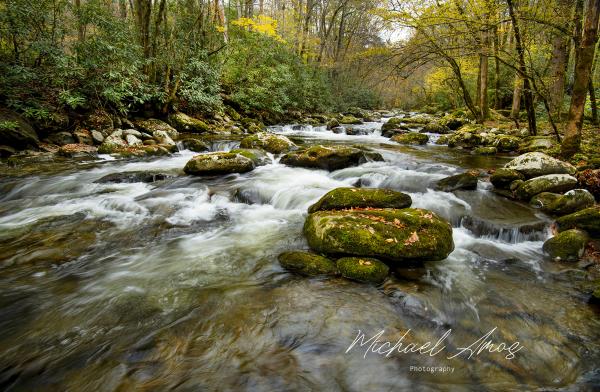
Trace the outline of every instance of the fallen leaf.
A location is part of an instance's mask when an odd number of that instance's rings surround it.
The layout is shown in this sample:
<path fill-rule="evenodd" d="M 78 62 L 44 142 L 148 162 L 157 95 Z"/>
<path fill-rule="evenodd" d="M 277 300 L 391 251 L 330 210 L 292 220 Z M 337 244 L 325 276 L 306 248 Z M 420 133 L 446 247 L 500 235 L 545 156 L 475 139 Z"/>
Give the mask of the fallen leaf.
<path fill-rule="evenodd" d="M 407 240 L 405 240 L 404 245 L 410 245 L 418 241 L 419 241 L 419 239 L 418 235 L 416 231 L 415 230 Z"/>

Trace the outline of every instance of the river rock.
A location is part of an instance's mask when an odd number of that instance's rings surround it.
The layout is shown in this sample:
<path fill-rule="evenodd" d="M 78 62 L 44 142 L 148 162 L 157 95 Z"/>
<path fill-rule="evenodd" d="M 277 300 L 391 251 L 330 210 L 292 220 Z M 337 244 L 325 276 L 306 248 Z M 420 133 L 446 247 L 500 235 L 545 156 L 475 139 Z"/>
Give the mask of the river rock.
<path fill-rule="evenodd" d="M 449 128 L 446 126 L 438 122 L 430 122 L 432 123 L 425 124 L 422 129 L 421 132 L 433 133 L 436 134 L 447 134 L 451 132 Z"/>
<path fill-rule="evenodd" d="M 446 135 L 442 135 L 438 137 L 435 142 L 436 145 L 447 145 L 448 143 L 448 138 Z"/>
<path fill-rule="evenodd" d="M 58 154 L 62 156 L 74 158 L 77 157 L 96 157 L 98 152 L 96 147 L 85 144 L 69 144 L 59 147 Z"/>
<path fill-rule="evenodd" d="M 144 134 L 141 132 L 134 129 L 126 129 L 124 130 L 123 131 L 123 136 L 125 137 L 129 135 L 132 135 L 140 139 L 144 139 Z"/>
<path fill-rule="evenodd" d="M 340 124 L 338 120 L 334 118 L 332 118 L 327 122 L 326 127 L 327 125 L 327 129 L 332 130 L 340 126 Z"/>
<path fill-rule="evenodd" d="M 168 117 L 169 124 L 174 127 L 177 131 L 181 132 L 194 133 L 204 133 L 210 130 L 210 127 L 203 121 L 199 119 L 192 117 L 180 112 L 172 114 Z"/>
<path fill-rule="evenodd" d="M 449 136 L 448 141 L 448 147 L 459 147 L 471 149 L 479 146 L 482 142 L 482 136 L 476 132 L 466 131 L 462 130 L 457 131 Z"/>
<path fill-rule="evenodd" d="M 436 190 L 446 192 L 451 192 L 457 190 L 476 190 L 478 182 L 478 178 L 477 174 L 470 172 L 463 173 L 447 177 L 438 181 L 435 188 Z"/>
<path fill-rule="evenodd" d="M 98 152 L 102 154 L 110 154 L 118 151 L 122 149 L 127 147 L 127 144 L 125 140 L 123 140 L 123 130 L 117 130 L 112 132 L 109 136 L 105 138 L 103 143 L 98 147 Z"/>
<path fill-rule="evenodd" d="M 545 242 L 542 249 L 554 260 L 559 261 L 578 261 L 583 255 L 589 239 L 587 233 L 583 231 L 575 229 L 571 229 L 559 233 Z"/>
<path fill-rule="evenodd" d="M 319 211 L 311 214 L 307 217 L 304 227 L 304 233 L 311 248 L 320 253 L 331 254 L 354 255 L 364 257 L 372 257 L 395 261 L 399 263 L 416 260 L 441 260 L 447 257 L 454 248 L 451 225 L 434 213 L 426 210 L 406 208 L 407 209 L 379 209 L 367 210 Z"/>
<path fill-rule="evenodd" d="M 136 127 L 140 129 L 144 132 L 154 135 L 154 132 L 158 131 L 162 131 L 166 133 L 171 139 L 177 139 L 179 135 L 177 130 L 168 124 L 163 121 L 156 119 L 139 120 L 135 122 Z"/>
<path fill-rule="evenodd" d="M 393 117 L 395 118 L 391 118 L 385 123 L 381 126 L 382 133 L 386 133 L 384 132 L 389 131 L 396 129 L 400 129 L 399 128 L 402 124 L 402 119 L 397 117 Z"/>
<path fill-rule="evenodd" d="M 582 189 L 574 189 L 562 195 L 560 195 L 542 208 L 543 211 L 556 216 L 560 216 L 567 215 L 592 206 L 595 204 L 595 200 L 592 194 L 586 190 Z"/>
<path fill-rule="evenodd" d="M 545 175 L 533 178 L 524 182 L 517 187 L 515 191 L 515 196 L 520 200 L 529 201 L 534 196 L 543 192 L 549 192 L 560 193 L 568 191 L 575 188 L 577 185 L 577 180 L 575 177 L 565 174 L 551 174 L 549 175 Z"/>
<path fill-rule="evenodd" d="M 562 196 L 562 195 L 558 193 L 547 192 L 543 192 L 539 194 L 532 197 L 529 203 L 532 207 L 541 209 L 542 211 L 547 211 L 548 206 L 558 198 Z"/>
<path fill-rule="evenodd" d="M 572 175 L 576 173 L 576 168 L 570 164 L 559 160 L 540 152 L 531 152 L 519 156 L 508 163 L 504 167 L 508 169 L 516 170 L 522 173 L 526 178 L 530 178 L 552 174 L 567 174 Z"/>
<path fill-rule="evenodd" d="M 338 121 L 342 124 L 358 125 L 364 123 L 361 120 L 353 116 L 349 115 L 348 116 L 344 116 Z"/>
<path fill-rule="evenodd" d="M 166 131 L 159 130 L 153 132 L 153 136 L 156 141 L 160 144 L 171 146 L 175 146 L 176 144 Z"/>
<path fill-rule="evenodd" d="M 91 133 L 92 138 L 94 143 L 95 144 L 99 145 L 103 143 L 105 138 L 104 137 L 101 132 L 100 132 L 96 130 L 92 130 Z"/>
<path fill-rule="evenodd" d="M 518 171 L 511 169 L 500 168 L 493 173 L 490 178 L 491 183 L 497 188 L 502 189 L 508 189 L 513 181 L 518 180 L 525 180 L 525 176 Z"/>
<path fill-rule="evenodd" d="M 126 140 L 128 145 L 131 146 L 135 147 L 138 146 L 142 146 L 143 144 L 142 142 L 139 138 L 132 134 L 127 134 L 125 137 Z"/>
<path fill-rule="evenodd" d="M 478 155 L 493 155 L 497 154 L 498 150 L 496 147 L 492 146 L 487 146 L 489 147 L 478 147 L 473 150 L 473 154 Z"/>
<path fill-rule="evenodd" d="M 543 151 L 552 148 L 556 145 L 556 141 L 555 137 L 539 136 L 526 137 L 521 143 L 520 142 L 519 151 L 524 153 L 529 152 Z"/>
<path fill-rule="evenodd" d="M 290 251 L 282 253 L 278 257 L 279 263 L 284 268 L 299 274 L 308 276 L 325 275 L 337 275 L 337 270 L 336 263 L 329 259 L 311 252 L 301 251 Z"/>
<path fill-rule="evenodd" d="M 237 173 L 243 173 L 248 172 L 254 169 L 254 164 L 251 160 L 239 154 L 227 152 L 214 152 L 195 156 L 187 162 L 184 168 L 184 173 L 195 175 L 211 175 Z"/>
<path fill-rule="evenodd" d="M 193 138 L 185 138 L 187 139 L 180 140 L 180 142 L 184 149 L 185 149 L 196 152 L 202 152 L 207 151 L 210 149 L 208 145 L 204 142 L 201 140 Z"/>
<path fill-rule="evenodd" d="M 46 139 L 49 142 L 60 146 L 68 144 L 76 144 L 76 140 L 70 132 L 62 131 L 50 134 Z"/>
<path fill-rule="evenodd" d="M 343 277 L 361 282 L 379 283 L 383 282 L 389 273 L 389 267 L 384 263 L 376 259 L 372 258 L 346 257 L 337 260 L 336 264 L 339 271 Z"/>
<path fill-rule="evenodd" d="M 298 147 L 286 137 L 265 132 L 260 132 L 245 138 L 241 141 L 240 146 L 241 148 L 252 149 L 261 149 L 274 154 L 278 154 L 290 151 Z"/>
<path fill-rule="evenodd" d="M 428 135 L 416 132 L 409 132 L 411 133 L 399 134 L 392 137 L 391 140 L 401 144 L 412 145 L 425 145 L 430 140 Z"/>
<path fill-rule="evenodd" d="M 36 146 L 39 142 L 39 139 L 37 134 L 33 127 L 22 117 L 16 113 L 5 109 L 0 109 L 0 144 L 20 149 Z"/>
<path fill-rule="evenodd" d="M 576 228 L 581 230 L 585 230 L 592 238 L 600 238 L 600 206 L 595 206 L 593 207 L 587 208 L 568 215 L 562 216 L 556 220 L 556 225 L 560 233 L 561 232 L 567 230 Z"/>
<path fill-rule="evenodd" d="M 501 152 L 510 152 L 517 151 L 519 147 L 519 144 L 521 140 L 520 138 L 514 136 L 502 135 L 495 139 L 493 145 Z"/>
<path fill-rule="evenodd" d="M 380 154 L 366 151 L 358 148 L 343 146 L 330 146 L 316 145 L 308 148 L 287 153 L 281 158 L 280 162 L 290 166 L 311 168 L 315 168 L 332 171 L 354 166 L 370 161 L 382 161 L 383 159 Z"/>
<path fill-rule="evenodd" d="M 131 172 L 122 172 L 112 173 L 104 176 L 93 182 L 101 184 L 110 183 L 136 183 L 140 182 L 145 183 L 151 183 L 164 180 L 173 176 L 167 174 L 158 172 L 142 171 L 133 171 Z"/>
<path fill-rule="evenodd" d="M 410 207 L 412 200 L 410 196 L 406 194 L 388 189 L 352 188 L 337 188 L 327 193 L 307 210 L 310 213 L 326 210 L 340 210 L 356 208 L 394 208 L 398 209 Z"/>
<path fill-rule="evenodd" d="M 245 149 L 242 148 L 238 149 L 234 149 L 229 152 L 239 154 L 253 161 L 255 166 L 262 166 L 267 164 L 271 162 L 271 160 L 267 154 L 263 150 L 259 149 Z"/>
<path fill-rule="evenodd" d="M 77 130 L 73 132 L 73 136 L 74 136 L 78 144 L 94 145 L 94 141 L 92 137 L 91 132 L 85 129 L 77 129 Z"/>

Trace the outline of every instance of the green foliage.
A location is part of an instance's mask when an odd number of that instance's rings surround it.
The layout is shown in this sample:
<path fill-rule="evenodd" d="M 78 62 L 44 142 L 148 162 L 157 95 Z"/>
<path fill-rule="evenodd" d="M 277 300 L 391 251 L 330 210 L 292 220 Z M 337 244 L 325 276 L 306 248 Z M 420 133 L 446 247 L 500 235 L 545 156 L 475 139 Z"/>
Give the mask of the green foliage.
<path fill-rule="evenodd" d="M 189 61 L 184 68 L 181 74 L 182 81 L 180 86 L 178 95 L 186 106 L 193 111 L 206 113 L 218 110 L 221 106 L 220 89 L 220 72 L 218 68 L 211 66 L 208 62 L 205 54 L 200 54 Z"/>

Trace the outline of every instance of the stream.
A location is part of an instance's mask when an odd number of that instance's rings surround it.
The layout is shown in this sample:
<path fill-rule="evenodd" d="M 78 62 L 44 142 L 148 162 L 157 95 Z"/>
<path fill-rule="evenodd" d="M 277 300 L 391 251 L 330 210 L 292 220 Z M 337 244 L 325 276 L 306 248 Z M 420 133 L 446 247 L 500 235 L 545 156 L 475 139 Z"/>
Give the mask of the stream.
<path fill-rule="evenodd" d="M 477 191 L 434 192 L 435 181 L 467 169 L 500 167 L 511 157 L 480 157 L 431 143 L 419 147 L 401 146 L 381 136 L 381 121 L 356 126 L 358 135 L 335 134 L 322 127 L 290 125 L 272 127 L 272 131 L 302 143 L 364 144 L 383 155 L 385 162 L 372 162 L 333 172 L 290 167 L 278 163 L 279 156 L 270 156 L 272 162 L 247 174 L 204 178 L 183 175 L 182 167 L 195 153 L 185 150 L 168 157 L 145 160 L 112 160 L 105 157 L 93 162 L 74 163 L 57 171 L 0 178 L 0 389 L 12 391 L 159 391 L 454 391 L 591 390 L 600 383 L 600 312 L 586 303 L 577 286 L 584 277 L 573 266 L 547 261 L 542 252 L 543 241 L 550 237 L 551 219 L 528 206 L 494 195 L 489 184 L 480 180 Z M 452 223 L 455 249 L 446 260 L 398 270 L 380 286 L 356 283 L 342 278 L 306 278 L 289 273 L 278 264 L 277 255 L 283 251 L 308 248 L 301 231 L 308 207 L 331 189 L 352 186 L 389 188 L 411 194 L 413 206 L 432 210 Z M 369 338 L 383 329 L 385 341 L 396 342 L 410 329 L 406 342 L 437 342 L 449 329 L 445 352 L 437 355 L 365 353 L 366 346 L 347 350 L 361 330 Z M 493 342 L 520 342 L 522 348 L 511 360 L 497 352 L 447 357 L 493 330 Z M 94 183 L 104 175 L 135 171 L 156 171 L 167 177 L 151 183 Z M 236 140 L 213 142 L 212 151 L 230 150 L 240 145 Z M 453 371 L 411 371 L 411 367 L 449 367 Z"/>

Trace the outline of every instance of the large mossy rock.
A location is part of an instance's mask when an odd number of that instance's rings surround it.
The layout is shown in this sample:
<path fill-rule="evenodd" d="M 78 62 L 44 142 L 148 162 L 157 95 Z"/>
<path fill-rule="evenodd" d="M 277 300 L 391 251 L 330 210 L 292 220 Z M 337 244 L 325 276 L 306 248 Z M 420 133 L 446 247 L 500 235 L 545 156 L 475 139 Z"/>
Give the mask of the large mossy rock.
<path fill-rule="evenodd" d="M 421 131 L 422 132 L 438 134 L 447 134 L 451 132 L 450 128 L 449 128 L 445 125 L 444 125 L 439 122 L 430 122 L 432 123 L 425 124 Z"/>
<path fill-rule="evenodd" d="M 350 188 L 337 188 L 327 193 L 307 210 L 310 213 L 327 210 L 340 210 L 356 208 L 394 208 L 398 209 L 410 207 L 412 200 L 410 196 L 406 194 L 388 189 Z"/>
<path fill-rule="evenodd" d="M 288 251 L 277 256 L 281 266 L 288 270 L 305 276 L 328 275 L 337 275 L 337 270 L 336 263 L 329 259 L 311 252 L 299 251 Z"/>
<path fill-rule="evenodd" d="M 582 257 L 589 239 L 587 233 L 583 231 L 575 229 L 571 229 L 559 233 L 545 242 L 542 249 L 554 260 L 559 261 L 577 261 Z"/>
<path fill-rule="evenodd" d="M 380 154 L 366 151 L 365 150 L 346 146 L 330 146 L 316 145 L 308 148 L 288 153 L 281 158 L 280 162 L 290 166 L 311 168 L 315 168 L 332 171 L 354 166 L 370 161 L 382 161 L 383 159 Z"/>
<path fill-rule="evenodd" d="M 565 174 L 552 174 L 536 177 L 525 181 L 518 186 L 515 191 L 515 195 L 518 200 L 529 201 L 534 196 L 540 193 L 545 192 L 562 193 L 574 189 L 577 185 L 577 180 L 575 177 Z"/>
<path fill-rule="evenodd" d="M 449 136 L 448 141 L 448 147 L 460 147 L 470 149 L 474 148 L 481 145 L 482 141 L 482 136 L 478 133 L 476 128 L 472 128 L 468 126 L 464 126 L 457 131 Z"/>
<path fill-rule="evenodd" d="M 439 191 L 447 192 L 451 192 L 457 190 L 476 190 L 478 182 L 478 178 L 477 174 L 470 172 L 463 173 L 447 177 L 440 180 L 436 183 L 435 189 Z"/>
<path fill-rule="evenodd" d="M 241 148 L 250 149 L 261 149 L 274 154 L 285 153 L 298 147 L 286 137 L 265 132 L 260 132 L 245 138 L 241 141 L 240 146 Z"/>
<path fill-rule="evenodd" d="M 595 204 L 595 200 L 593 196 L 589 191 L 582 189 L 575 189 L 557 197 L 545 206 L 541 207 L 543 211 L 556 216 L 561 216 L 570 214 L 592 206 Z"/>
<path fill-rule="evenodd" d="M 139 120 L 135 122 L 136 127 L 149 134 L 153 135 L 157 131 L 162 131 L 166 133 L 170 138 L 175 140 L 178 139 L 178 131 L 174 128 L 165 122 L 160 120 L 150 118 L 152 119 Z"/>
<path fill-rule="evenodd" d="M 519 156 L 508 163 L 504 167 L 508 169 L 516 170 L 522 173 L 526 178 L 530 178 L 552 174 L 567 174 L 572 175 L 576 173 L 576 168 L 572 165 L 540 152 L 531 152 Z"/>
<path fill-rule="evenodd" d="M 585 230 L 591 237 L 600 238 L 600 206 L 595 206 L 581 210 L 572 214 L 566 215 L 557 219 L 556 222 L 557 227 L 560 232 L 576 228 L 581 230 Z"/>
<path fill-rule="evenodd" d="M 105 154 L 110 154 L 118 152 L 123 149 L 127 148 L 128 146 L 127 142 L 123 138 L 124 135 L 122 130 L 116 130 L 103 140 L 105 141 L 100 145 L 98 149 L 98 153 Z"/>
<path fill-rule="evenodd" d="M 271 161 L 267 154 L 264 150 L 256 149 L 249 149 L 239 148 L 241 149 L 236 149 L 229 151 L 232 153 L 239 154 L 253 161 L 255 166 L 262 166 L 267 164 Z"/>
<path fill-rule="evenodd" d="M 173 176 L 165 173 L 148 171 L 133 171 L 131 172 L 122 172 L 112 173 L 104 176 L 93 182 L 96 183 L 102 184 L 111 183 L 151 183 L 164 180 Z"/>
<path fill-rule="evenodd" d="M 425 145 L 430 140 L 428 135 L 416 132 L 410 132 L 403 134 L 398 134 L 392 137 L 391 140 L 401 144 L 412 145 Z"/>
<path fill-rule="evenodd" d="M 387 122 L 383 124 L 381 128 L 383 132 L 394 130 L 399 128 L 402 124 L 402 119 L 397 117 L 393 117 L 395 118 L 390 118 Z"/>
<path fill-rule="evenodd" d="M 192 117 L 180 112 L 176 112 L 178 113 L 171 114 L 168 119 L 170 125 L 174 127 L 177 131 L 181 132 L 194 133 L 204 133 L 209 131 L 210 127 L 204 121 Z"/>
<path fill-rule="evenodd" d="M 30 147 L 35 147 L 39 142 L 38 135 L 31 125 L 23 118 L 18 114 L 8 110 L 0 109 L 0 145 L 10 146 L 19 149 Z"/>
<path fill-rule="evenodd" d="M 495 139 L 493 145 L 501 152 L 510 152 L 517 151 L 519 147 L 519 143 L 522 142 L 520 138 L 513 136 L 506 135 L 502 135 Z"/>
<path fill-rule="evenodd" d="M 251 159 L 245 157 L 239 154 L 228 152 L 215 152 L 195 156 L 189 160 L 184 168 L 184 173 L 195 175 L 211 175 L 237 173 L 243 173 L 248 172 L 254 169 L 254 165 Z"/>
<path fill-rule="evenodd" d="M 339 271 L 343 277 L 361 282 L 379 283 L 383 282 L 389 273 L 389 267 L 384 263 L 376 259 L 370 258 L 349 257 L 345 257 L 337 260 L 336 264 Z"/>
<path fill-rule="evenodd" d="M 372 257 L 401 262 L 424 260 L 441 260 L 447 257 L 454 248 L 451 225 L 434 213 L 426 210 L 406 208 L 407 209 L 384 209 L 329 211 L 319 211 L 311 214 L 307 217 L 304 227 L 304 233 L 311 248 L 317 252 L 335 255 L 352 255 L 364 257 Z"/>
<path fill-rule="evenodd" d="M 473 154 L 478 155 L 486 155 L 484 156 L 491 155 L 496 155 L 498 151 L 499 150 L 495 147 L 491 146 L 487 147 L 478 147 L 473 150 Z"/>
<path fill-rule="evenodd" d="M 539 194 L 532 197 L 529 203 L 532 207 L 541 209 L 543 211 L 548 211 L 548 207 L 557 199 L 563 195 L 557 193 L 547 192 L 543 192 Z"/>
<path fill-rule="evenodd" d="M 523 153 L 541 151 L 547 150 L 554 147 L 556 144 L 556 140 L 554 137 L 540 136 L 531 136 L 533 137 L 528 137 L 522 140 L 519 146 L 519 151 Z"/>
<path fill-rule="evenodd" d="M 180 140 L 180 142 L 184 149 L 187 149 L 191 151 L 197 152 L 201 152 L 208 151 L 210 148 L 208 144 L 201 140 L 194 138 L 186 138 L 182 140 Z"/>
<path fill-rule="evenodd" d="M 518 171 L 511 169 L 500 168 L 493 173 L 490 178 L 491 183 L 498 189 L 508 189 L 513 181 L 520 180 L 525 180 L 525 176 Z"/>
<path fill-rule="evenodd" d="M 349 115 L 347 116 L 343 116 L 339 121 L 340 125 L 341 124 L 360 125 L 361 123 L 362 125 L 363 121 L 353 116 Z"/>

